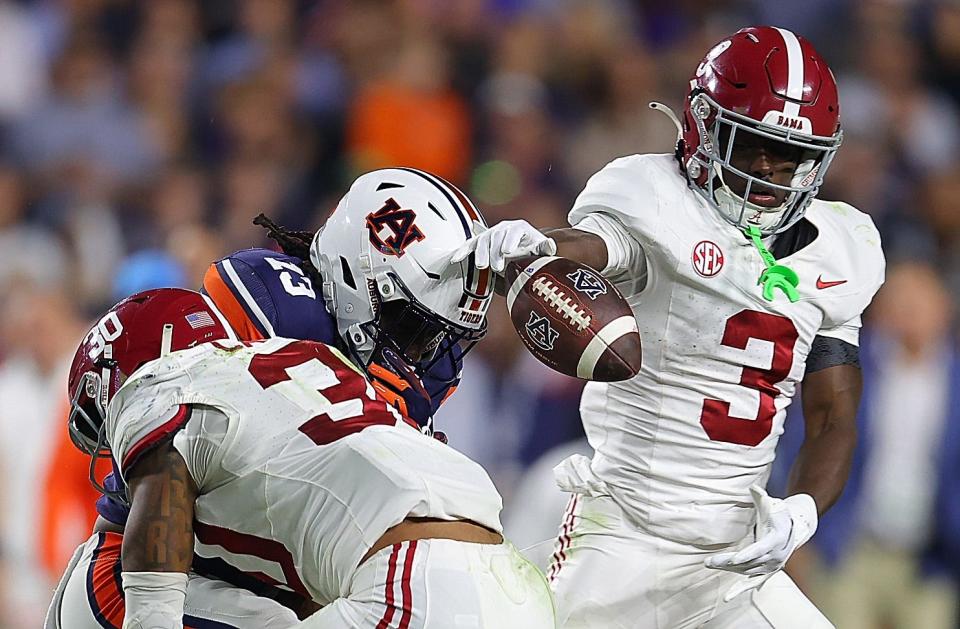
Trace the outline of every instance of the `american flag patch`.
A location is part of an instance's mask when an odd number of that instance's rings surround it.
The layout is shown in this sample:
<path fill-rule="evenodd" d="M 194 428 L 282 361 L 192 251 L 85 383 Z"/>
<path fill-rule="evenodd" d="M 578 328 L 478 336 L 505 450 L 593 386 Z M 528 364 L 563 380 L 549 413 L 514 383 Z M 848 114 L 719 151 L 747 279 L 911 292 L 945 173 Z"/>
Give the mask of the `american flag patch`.
<path fill-rule="evenodd" d="M 204 327 L 214 326 L 215 323 L 209 312 L 203 311 L 196 312 L 185 315 L 185 319 L 192 329 L 196 329 Z"/>

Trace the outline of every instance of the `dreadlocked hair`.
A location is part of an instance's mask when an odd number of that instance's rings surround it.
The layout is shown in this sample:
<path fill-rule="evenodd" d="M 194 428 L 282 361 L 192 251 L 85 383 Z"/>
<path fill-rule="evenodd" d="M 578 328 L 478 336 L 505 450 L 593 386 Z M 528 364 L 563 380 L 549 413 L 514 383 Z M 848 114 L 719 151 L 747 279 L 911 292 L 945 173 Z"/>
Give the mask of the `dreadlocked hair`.
<path fill-rule="evenodd" d="M 314 236 L 313 232 L 302 230 L 290 230 L 277 224 L 265 214 L 261 213 L 253 219 L 253 224 L 264 227 L 268 231 L 268 236 L 276 242 L 284 253 L 299 259 L 301 268 L 315 285 L 322 285 L 322 279 L 319 271 L 312 263 L 310 259 L 310 247 Z"/>

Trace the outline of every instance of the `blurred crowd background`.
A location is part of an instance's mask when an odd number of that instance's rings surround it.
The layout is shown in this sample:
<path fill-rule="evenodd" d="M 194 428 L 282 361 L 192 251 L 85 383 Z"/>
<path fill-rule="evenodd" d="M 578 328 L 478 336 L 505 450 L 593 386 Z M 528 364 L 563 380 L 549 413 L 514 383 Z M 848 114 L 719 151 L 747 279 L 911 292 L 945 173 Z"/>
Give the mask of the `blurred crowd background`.
<path fill-rule="evenodd" d="M 960 3 L 912 1 L 476 0 L 0 0 L 0 500 L 0 627 L 38 627 L 54 584 L 76 544 L 88 537 L 93 513 L 85 460 L 70 447 L 65 428 L 65 367 L 92 317 L 134 290 L 159 285 L 198 287 L 207 264 L 237 249 L 268 244 L 251 219 L 262 211 L 291 227 L 316 229 L 355 175 L 382 166 L 409 165 L 436 172 L 464 188 L 491 222 L 519 216 L 540 227 L 558 226 L 589 175 L 617 155 L 671 151 L 676 134 L 669 120 L 646 106 L 654 98 L 678 109 L 697 61 L 717 40 L 745 25 L 767 23 L 790 28 L 810 39 L 830 63 L 839 81 L 844 142 L 820 196 L 849 202 L 872 215 L 882 231 L 890 278 L 867 317 L 864 354 L 865 388 L 861 441 L 849 490 L 791 567 L 792 574 L 840 627 L 956 627 L 960 547 L 960 363 L 954 342 L 960 279 Z M 550 488 L 550 468 L 566 453 L 585 449 L 576 410 L 580 384 L 542 369 L 519 345 L 501 305 L 493 304 L 490 338 L 468 357 L 463 385 L 437 418 L 453 444 L 487 466 L 505 497 L 508 532 L 524 547 L 554 535 L 564 498 Z M 772 483 L 779 487 L 802 435 L 802 419 L 792 414 Z M 543 560 L 549 544 L 530 549 Z"/>

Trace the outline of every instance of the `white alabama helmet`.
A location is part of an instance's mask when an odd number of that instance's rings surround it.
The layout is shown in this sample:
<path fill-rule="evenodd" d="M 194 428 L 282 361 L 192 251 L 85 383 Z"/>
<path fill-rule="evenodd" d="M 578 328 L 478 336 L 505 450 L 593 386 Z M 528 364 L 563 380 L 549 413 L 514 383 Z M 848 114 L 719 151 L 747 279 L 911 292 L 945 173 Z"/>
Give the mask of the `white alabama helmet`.
<path fill-rule="evenodd" d="M 339 333 L 358 362 L 365 368 L 388 345 L 421 371 L 426 371 L 457 344 L 464 353 L 486 332 L 486 313 L 492 296 L 493 278 L 489 269 L 477 269 L 472 255 L 458 264 L 450 264 L 451 255 L 462 243 L 487 228 L 481 214 L 460 190 L 436 175 L 410 168 L 388 168 L 367 173 L 357 178 L 313 240 L 310 251 L 311 261 L 321 274 L 327 309 L 335 316 Z"/>

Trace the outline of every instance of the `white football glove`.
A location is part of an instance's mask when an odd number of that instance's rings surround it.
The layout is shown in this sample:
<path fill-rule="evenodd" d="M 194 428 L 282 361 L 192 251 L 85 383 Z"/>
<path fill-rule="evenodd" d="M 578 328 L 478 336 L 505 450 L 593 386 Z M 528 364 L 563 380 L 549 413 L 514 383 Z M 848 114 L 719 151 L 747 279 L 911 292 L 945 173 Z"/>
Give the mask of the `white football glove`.
<path fill-rule="evenodd" d="M 704 565 L 708 568 L 726 570 L 751 577 L 734 585 L 724 596 L 725 602 L 746 591 L 761 586 L 768 577 L 781 569 L 794 551 L 811 538 L 817 528 L 818 520 L 816 504 L 809 494 L 796 494 L 784 499 L 772 498 L 760 487 L 754 486 L 750 489 L 756 509 L 756 522 L 754 532 L 754 542 L 736 551 L 715 553 L 705 558 Z"/>
<path fill-rule="evenodd" d="M 465 242 L 451 255 L 451 264 L 458 263 L 475 251 L 475 265 L 481 269 L 488 267 L 496 273 L 502 273 L 509 260 L 530 255 L 555 255 L 557 250 L 555 241 L 540 232 L 524 220 L 507 220 L 499 223 Z"/>

